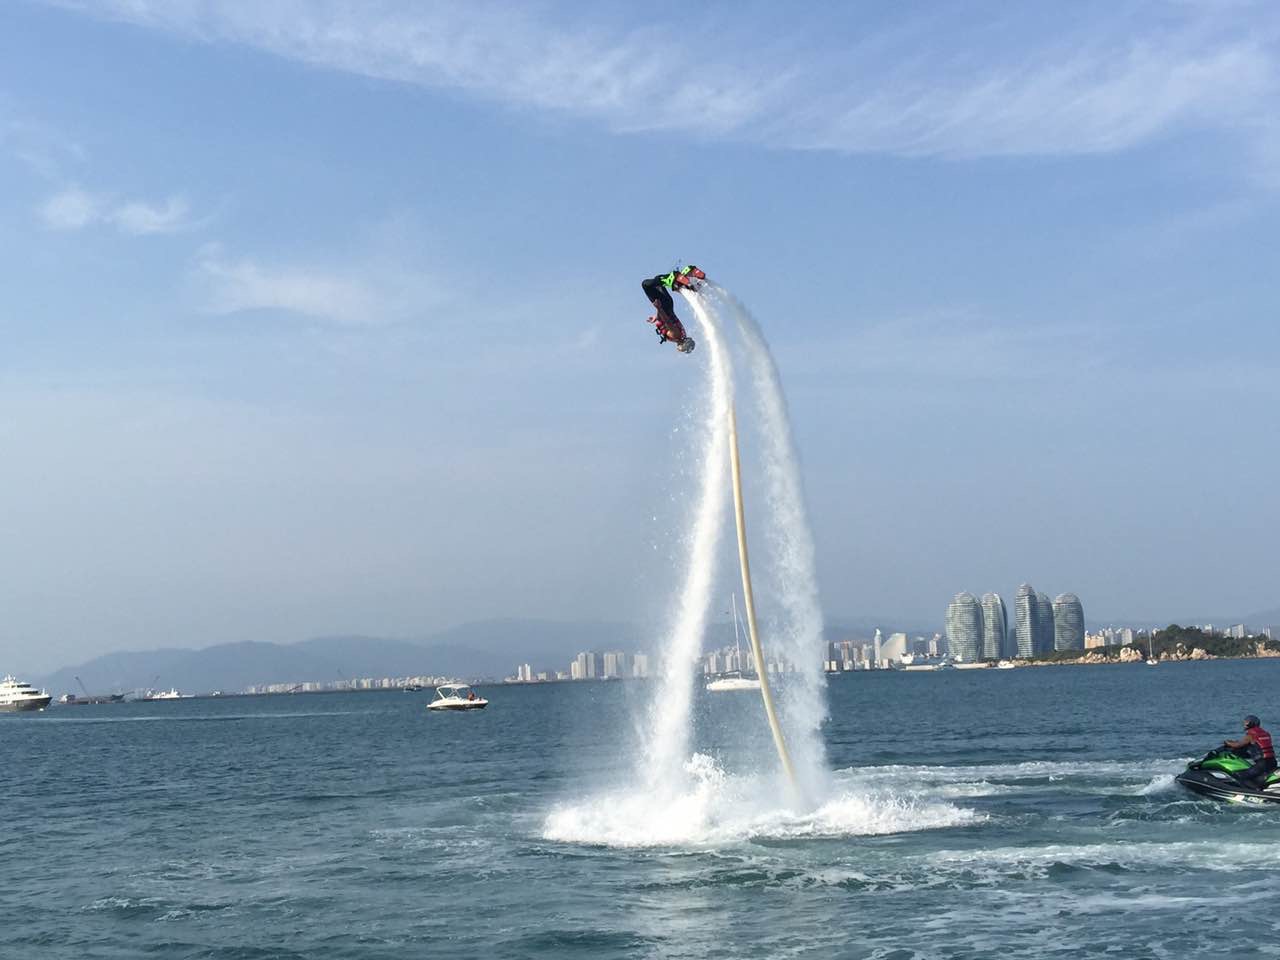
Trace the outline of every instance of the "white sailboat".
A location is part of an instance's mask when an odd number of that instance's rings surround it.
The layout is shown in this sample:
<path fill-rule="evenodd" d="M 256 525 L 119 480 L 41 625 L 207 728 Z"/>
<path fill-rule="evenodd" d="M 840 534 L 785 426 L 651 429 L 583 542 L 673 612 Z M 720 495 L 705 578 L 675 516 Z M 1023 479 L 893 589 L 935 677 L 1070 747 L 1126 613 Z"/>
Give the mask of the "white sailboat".
<path fill-rule="evenodd" d="M 1155 666 L 1159 665 L 1159 661 L 1154 656 L 1154 630 L 1149 636 L 1149 644 L 1148 657 L 1145 662 L 1147 666 Z"/>
<path fill-rule="evenodd" d="M 743 676 L 741 669 L 720 674 L 706 684 L 706 690 L 710 692 L 720 692 L 744 690 L 760 690 L 760 682 L 758 678 Z M 740 667 L 742 663 L 739 622 L 736 610 L 736 595 L 731 595 L 731 599 L 735 636 L 736 662 Z"/>

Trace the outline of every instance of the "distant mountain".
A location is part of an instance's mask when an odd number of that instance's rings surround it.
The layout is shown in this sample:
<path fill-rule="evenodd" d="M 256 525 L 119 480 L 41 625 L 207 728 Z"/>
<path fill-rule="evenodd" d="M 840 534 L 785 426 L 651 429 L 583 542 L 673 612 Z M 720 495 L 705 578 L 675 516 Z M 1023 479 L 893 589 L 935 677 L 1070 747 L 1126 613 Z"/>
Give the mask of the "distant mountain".
<path fill-rule="evenodd" d="M 40 679 L 39 683 L 56 696 L 64 692 L 80 693 L 77 675 L 92 694 L 176 687 L 184 692 L 239 691 L 250 684 L 278 680 L 328 679 L 338 677 L 337 669 L 333 661 L 295 645 L 289 646 L 256 642 L 240 642 L 193 650 L 170 649 L 110 653 L 77 666 L 65 668 Z"/>
<path fill-rule="evenodd" d="M 539 669 L 565 670 L 579 650 L 639 649 L 641 633 L 633 626 L 605 623 L 569 623 L 508 619 L 464 624 L 419 641 L 356 636 L 319 637 L 292 644 L 245 642 L 222 644 L 196 650 L 169 649 L 110 653 L 76 666 L 64 668 L 36 680 L 52 693 L 79 692 L 78 675 L 92 694 L 175 687 L 184 692 L 239 691 L 256 684 L 332 680 L 374 676 L 443 675 L 471 678 L 497 678 L 513 674 L 518 664 L 527 662 Z"/>
<path fill-rule="evenodd" d="M 645 650 L 661 645 L 661 630 L 620 623 L 497 619 L 467 623 L 418 640 L 354 636 L 330 636 L 283 644 L 250 641 L 217 645 L 197 650 L 169 649 L 110 653 L 34 680 L 54 694 L 80 693 L 77 675 L 93 695 L 175 687 L 185 693 L 238 692 L 252 685 L 374 677 L 443 675 L 470 679 L 499 678 L 513 674 L 519 664 L 529 663 L 537 670 L 566 670 L 578 651 Z M 886 620 L 844 618 L 829 621 L 825 639 L 870 638 L 876 629 L 932 635 L 933 629 Z M 707 648 L 733 644 L 733 624 L 726 618 L 707 624 Z"/>
<path fill-rule="evenodd" d="M 1251 614 L 1242 621 L 1235 622 L 1243 622 L 1251 627 L 1255 627 L 1280 626 L 1280 607 L 1265 610 Z"/>
<path fill-rule="evenodd" d="M 424 643 L 442 654 L 451 649 L 459 656 L 481 653 L 489 658 L 488 674 L 502 676 L 512 674 L 519 663 L 530 663 L 536 670 L 551 669 L 567 670 L 569 661 L 581 650 L 603 651 L 616 649 L 630 652 L 649 648 L 657 638 L 633 624 L 594 621 L 562 622 L 508 618 L 471 622 L 435 634 Z"/>

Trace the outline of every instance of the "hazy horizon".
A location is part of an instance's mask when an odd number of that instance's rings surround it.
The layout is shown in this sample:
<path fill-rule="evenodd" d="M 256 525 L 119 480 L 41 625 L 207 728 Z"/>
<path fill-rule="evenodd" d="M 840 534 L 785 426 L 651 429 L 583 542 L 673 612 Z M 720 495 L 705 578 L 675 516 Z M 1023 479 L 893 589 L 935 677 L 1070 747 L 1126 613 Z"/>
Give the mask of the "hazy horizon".
<path fill-rule="evenodd" d="M 232 638 L 197 644 L 168 643 L 95 649 L 93 653 L 73 661 L 42 664 L 38 659 L 27 665 L 7 668 L 31 677 L 42 677 L 80 666 L 100 656 L 168 651 L 197 651 L 246 643 L 260 643 L 295 646 L 328 639 L 365 639 L 416 644 L 428 649 L 437 644 L 450 642 L 449 634 L 470 627 L 492 623 L 526 624 L 580 626 L 595 624 L 633 629 L 644 640 L 618 641 L 603 637 L 595 646 L 602 650 L 606 648 L 656 650 L 665 642 L 664 623 L 604 622 L 586 620 L 548 621 L 517 617 L 495 617 L 490 619 L 453 624 L 437 632 L 404 635 L 382 636 L 359 632 L 344 634 L 324 632 L 311 636 L 280 639 L 268 639 L 252 637 Z M 844 616 L 827 611 L 827 631 L 829 635 L 846 634 L 868 641 L 875 628 L 925 635 L 945 631 L 942 621 L 913 620 L 906 617 Z M 1254 628 L 1276 626 L 1269 620 L 1256 622 L 1249 616 L 1191 616 L 1164 618 L 1094 617 L 1086 613 L 1086 626 L 1090 629 L 1126 627 L 1211 624 L 1218 630 L 1242 621 Z M 530 658 L 524 637 L 514 634 L 510 652 L 514 662 Z M 727 616 L 711 619 L 710 625 L 720 631 L 732 622 Z M 1280 611 L 1254 611 L 1280 620 Z M 709 647 L 716 645 L 713 639 L 704 644 Z"/>
<path fill-rule="evenodd" d="M 575 4 L 530 8 L 488 3 L 254 5 L 31 1 L 0 9 L 0 262 L 6 263 L 0 351 L 0 669 L 44 673 L 106 652 L 343 634 L 414 637 L 493 617 L 662 623 L 672 602 L 688 417 L 707 358 L 656 347 L 638 283 L 682 258 L 696 263 L 753 309 L 773 347 L 790 405 L 816 545 L 823 608 L 836 619 L 885 616 L 938 625 L 955 592 L 1076 592 L 1089 620 L 1248 614 L 1276 606 L 1269 535 L 1278 521 L 1276 430 L 1274 217 L 1280 192 L 1280 24 L 1263 4 L 1081 3 L 1062 10 L 881 5 L 818 11 L 780 25 L 764 7 L 658 3 L 637 23 L 623 6 Z"/>

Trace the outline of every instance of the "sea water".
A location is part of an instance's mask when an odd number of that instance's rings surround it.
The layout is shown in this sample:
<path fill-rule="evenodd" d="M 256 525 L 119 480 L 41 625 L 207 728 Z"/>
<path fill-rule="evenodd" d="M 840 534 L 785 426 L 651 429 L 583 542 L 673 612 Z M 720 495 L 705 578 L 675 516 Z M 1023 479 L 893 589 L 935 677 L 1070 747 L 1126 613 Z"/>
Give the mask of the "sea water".
<path fill-rule="evenodd" d="M 48 958 L 761 957 L 911 958 L 1276 956 L 1280 951 L 1274 905 L 1280 902 L 1280 809 L 1242 809 L 1193 798 L 1171 780 L 1187 761 L 1237 731 L 1246 711 L 1280 726 L 1280 661 L 842 675 L 828 680 L 829 718 L 822 730 L 832 780 L 829 794 L 800 809 L 769 793 L 774 757 L 743 745 L 766 742 L 758 696 L 697 692 L 691 715 L 693 756 L 680 772 L 683 802 L 637 823 L 625 807 L 583 803 L 634 781 L 633 732 L 655 689 L 645 681 L 486 687 L 488 710 L 444 715 L 425 711 L 427 695 L 391 692 L 214 699 L 75 707 L 1 718 L 0 955 Z"/>

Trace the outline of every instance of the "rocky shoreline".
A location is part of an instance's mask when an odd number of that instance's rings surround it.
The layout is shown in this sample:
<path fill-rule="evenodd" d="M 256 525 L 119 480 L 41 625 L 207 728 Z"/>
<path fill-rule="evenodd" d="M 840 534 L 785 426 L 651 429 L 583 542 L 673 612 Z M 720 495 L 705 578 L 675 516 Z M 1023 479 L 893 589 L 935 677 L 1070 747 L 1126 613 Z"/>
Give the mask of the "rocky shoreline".
<path fill-rule="evenodd" d="M 1088 651 L 1079 657 L 1067 659 L 1018 661 L 1018 666 L 1042 666 L 1131 663 L 1141 662 L 1146 659 L 1146 654 L 1135 647 L 1127 646 L 1121 648 L 1115 655 L 1094 650 Z M 1157 658 L 1160 663 L 1170 662 L 1200 661 L 1222 659 L 1261 659 L 1280 658 L 1280 650 L 1271 648 L 1262 643 L 1257 643 L 1252 653 L 1230 656 L 1213 655 L 1201 647 L 1193 647 L 1189 650 L 1180 643 L 1171 651 L 1161 651 Z"/>

